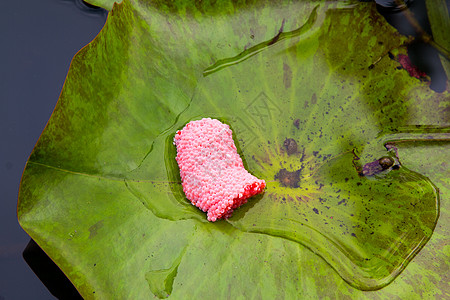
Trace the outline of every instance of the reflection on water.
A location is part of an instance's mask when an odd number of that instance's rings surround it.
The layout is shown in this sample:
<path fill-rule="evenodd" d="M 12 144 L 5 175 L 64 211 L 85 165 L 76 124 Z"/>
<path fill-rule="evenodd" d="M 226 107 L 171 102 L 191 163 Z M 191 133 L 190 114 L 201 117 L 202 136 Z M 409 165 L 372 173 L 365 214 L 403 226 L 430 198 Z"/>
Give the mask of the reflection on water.
<path fill-rule="evenodd" d="M 100 7 L 91 4 L 83 0 L 58 0 L 64 2 L 71 3 L 75 4 L 78 10 L 83 12 L 84 13 L 89 14 L 93 16 L 97 16 L 106 17 L 108 13 L 108 11 Z"/>

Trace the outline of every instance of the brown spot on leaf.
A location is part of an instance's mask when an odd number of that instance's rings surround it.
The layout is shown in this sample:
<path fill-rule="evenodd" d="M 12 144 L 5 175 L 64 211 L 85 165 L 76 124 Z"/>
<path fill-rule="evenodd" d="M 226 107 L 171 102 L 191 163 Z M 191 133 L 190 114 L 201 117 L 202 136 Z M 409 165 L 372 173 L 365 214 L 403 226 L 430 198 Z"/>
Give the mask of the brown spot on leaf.
<path fill-rule="evenodd" d="M 299 129 L 300 121 L 301 120 L 297 119 L 296 120 L 295 119 L 293 123 L 296 128 Z"/>
<path fill-rule="evenodd" d="M 294 139 L 287 138 L 284 142 L 283 145 L 285 149 L 286 150 L 288 155 L 296 154 L 298 150 L 298 148 L 297 144 Z"/>
<path fill-rule="evenodd" d="M 311 98 L 311 104 L 315 105 L 317 102 L 317 97 L 315 93 L 314 92 Z"/>
<path fill-rule="evenodd" d="M 275 180 L 278 180 L 281 184 L 282 186 L 286 187 L 297 188 L 299 187 L 300 175 L 300 170 L 299 170 L 292 172 L 288 171 L 284 168 L 283 167 L 275 176 Z"/>
<path fill-rule="evenodd" d="M 292 71 L 288 64 L 284 63 L 283 64 L 283 80 L 285 88 L 290 88 L 292 80 Z"/>
<path fill-rule="evenodd" d="M 90 239 L 96 236 L 97 235 L 97 231 L 103 227 L 103 220 L 99 221 L 95 224 L 90 227 L 89 230 L 90 234 L 89 235 L 89 239 Z"/>

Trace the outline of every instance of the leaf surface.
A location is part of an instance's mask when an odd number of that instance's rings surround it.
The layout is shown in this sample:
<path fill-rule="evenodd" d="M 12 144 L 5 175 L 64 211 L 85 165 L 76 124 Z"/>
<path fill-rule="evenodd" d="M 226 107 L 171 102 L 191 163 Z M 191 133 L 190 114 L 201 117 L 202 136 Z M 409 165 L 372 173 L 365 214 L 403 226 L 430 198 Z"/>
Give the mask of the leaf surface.
<path fill-rule="evenodd" d="M 448 92 L 435 93 L 384 55 L 388 49 L 401 54 L 404 39 L 390 27 L 369 3 L 347 4 L 305 1 L 189 2 L 124 1 L 114 7 L 102 32 L 74 58 L 57 107 L 28 161 L 21 184 L 18 212 L 21 225 L 57 263 L 85 298 L 146 298 L 154 295 L 160 298 L 248 298 L 343 297 L 347 296 L 384 298 L 424 279 L 428 284 L 414 287 L 413 297 L 427 293 L 445 293 L 439 272 L 445 264 L 433 265 L 425 261 L 413 261 L 399 279 L 382 290 L 371 292 L 392 282 L 425 245 L 418 258 L 434 253 L 445 261 L 445 226 L 435 228 L 439 215 L 439 200 L 448 189 L 444 164 L 448 159 Z M 253 198 L 229 219 L 212 223 L 184 197 L 175 158 L 174 133 L 188 122 L 204 117 L 216 118 L 230 125 L 239 152 L 247 169 L 267 182 L 266 193 Z M 382 170 L 378 160 L 388 156 L 394 165 Z M 448 214 L 445 205 L 440 213 Z M 380 62 L 369 68 L 381 56 Z"/>

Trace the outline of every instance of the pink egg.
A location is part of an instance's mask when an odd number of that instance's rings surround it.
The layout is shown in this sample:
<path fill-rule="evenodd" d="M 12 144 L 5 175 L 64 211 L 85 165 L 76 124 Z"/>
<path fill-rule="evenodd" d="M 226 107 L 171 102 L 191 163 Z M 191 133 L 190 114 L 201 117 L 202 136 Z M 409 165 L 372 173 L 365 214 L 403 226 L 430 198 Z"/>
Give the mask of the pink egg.
<path fill-rule="evenodd" d="M 232 138 L 232 132 L 229 126 L 215 119 L 205 118 L 200 120 L 189 122 L 184 128 L 175 134 L 174 143 L 178 149 L 176 159 L 180 169 L 180 173 L 184 193 L 191 203 L 207 213 L 207 220 L 214 221 L 230 217 L 234 209 L 247 202 L 247 199 L 262 192 L 266 186 L 265 181 L 257 178 L 249 173 L 244 167 Z"/>

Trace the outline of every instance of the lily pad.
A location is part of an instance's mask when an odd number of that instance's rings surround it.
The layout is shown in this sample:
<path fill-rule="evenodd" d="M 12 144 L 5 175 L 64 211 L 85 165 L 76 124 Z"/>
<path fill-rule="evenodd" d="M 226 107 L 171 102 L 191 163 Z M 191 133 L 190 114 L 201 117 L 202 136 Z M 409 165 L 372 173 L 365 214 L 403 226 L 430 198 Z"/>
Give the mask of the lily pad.
<path fill-rule="evenodd" d="M 97 6 L 102 7 L 110 11 L 113 7 L 115 2 L 119 3 L 122 1 L 118 0 L 120 1 L 112 0 L 88 0 L 90 1 L 85 1 L 93 5 Z"/>
<path fill-rule="evenodd" d="M 312 296 L 365 295 L 361 290 L 376 290 L 392 282 L 430 239 L 439 216 L 439 189 L 429 178 L 441 174 L 449 137 L 445 102 L 449 92 L 435 93 L 384 55 L 387 50 L 405 52 L 401 45 L 405 40 L 377 13 L 373 3 L 346 4 L 306 1 L 188 2 L 141 1 L 126 0 L 114 5 L 104 28 L 97 38 L 75 56 L 57 107 L 28 161 L 22 180 L 18 207 L 19 223 L 61 268 L 85 298 L 146 298 L 154 295 L 160 298 L 287 298 Z M 266 192 L 251 199 L 229 219 L 212 223 L 183 194 L 175 157 L 174 133 L 188 122 L 203 117 L 217 118 L 231 126 L 239 152 L 248 171 L 267 182 Z M 401 144 L 421 142 L 419 158 L 426 155 L 429 143 L 433 149 L 433 168 L 423 175 L 421 166 L 406 163 Z M 387 156 L 392 164 L 383 165 L 378 162 Z M 438 187 L 448 189 L 444 180 Z"/>

